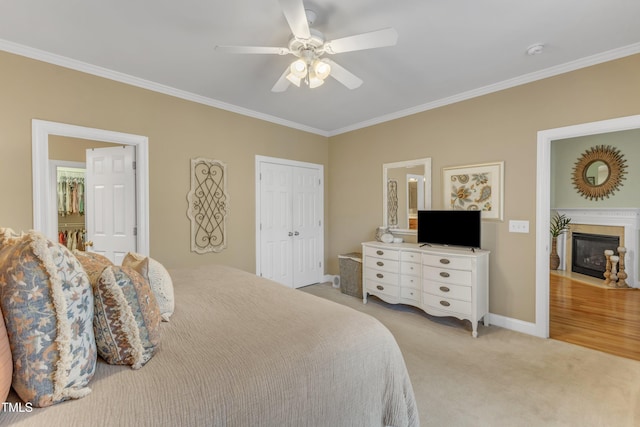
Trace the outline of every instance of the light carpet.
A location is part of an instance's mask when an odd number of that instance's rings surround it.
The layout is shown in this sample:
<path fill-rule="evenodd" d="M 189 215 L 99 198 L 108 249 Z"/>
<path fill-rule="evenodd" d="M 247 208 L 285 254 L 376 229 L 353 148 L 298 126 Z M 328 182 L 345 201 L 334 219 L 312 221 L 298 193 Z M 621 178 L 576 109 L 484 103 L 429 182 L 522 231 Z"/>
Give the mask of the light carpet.
<path fill-rule="evenodd" d="M 640 426 L 640 362 L 615 356 L 563 342 L 535 337 L 494 326 L 480 326 L 478 339 L 471 338 L 471 323 L 451 318 L 439 318 L 431 316 L 413 307 L 388 304 L 375 297 L 370 297 L 366 306 L 361 299 L 343 294 L 328 283 L 306 286 L 301 290 L 353 308 L 377 318 L 393 333 L 403 353 L 417 399 L 422 426 Z"/>

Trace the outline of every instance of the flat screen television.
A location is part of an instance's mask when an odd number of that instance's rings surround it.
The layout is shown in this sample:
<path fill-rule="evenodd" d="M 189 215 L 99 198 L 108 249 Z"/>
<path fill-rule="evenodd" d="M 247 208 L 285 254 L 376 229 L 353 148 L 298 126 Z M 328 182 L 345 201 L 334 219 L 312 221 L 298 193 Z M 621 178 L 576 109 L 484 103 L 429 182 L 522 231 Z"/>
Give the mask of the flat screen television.
<path fill-rule="evenodd" d="M 480 248 L 481 242 L 481 211 L 461 210 L 420 210 L 418 213 L 417 236 L 417 242 L 421 244 L 429 244 L 475 248 Z"/>

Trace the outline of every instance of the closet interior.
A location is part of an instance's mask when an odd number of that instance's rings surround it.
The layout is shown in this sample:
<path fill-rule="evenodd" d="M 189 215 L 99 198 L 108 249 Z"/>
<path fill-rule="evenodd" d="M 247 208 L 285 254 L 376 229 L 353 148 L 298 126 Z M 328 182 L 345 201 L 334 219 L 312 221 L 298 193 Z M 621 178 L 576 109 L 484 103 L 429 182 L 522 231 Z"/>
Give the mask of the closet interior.
<path fill-rule="evenodd" d="M 85 196 L 85 168 L 65 167 L 57 166 L 57 199 L 58 221 L 58 234 L 59 242 L 71 250 L 85 250 L 86 227 L 85 224 Z"/>

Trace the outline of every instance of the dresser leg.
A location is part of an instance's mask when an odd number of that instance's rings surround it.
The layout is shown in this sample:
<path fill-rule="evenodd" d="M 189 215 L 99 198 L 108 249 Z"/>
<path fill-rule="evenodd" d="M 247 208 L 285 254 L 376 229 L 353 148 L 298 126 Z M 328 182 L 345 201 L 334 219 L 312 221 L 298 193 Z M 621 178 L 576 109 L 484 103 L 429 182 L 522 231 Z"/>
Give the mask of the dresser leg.
<path fill-rule="evenodd" d="M 472 334 L 473 338 L 477 338 L 478 334 L 477 330 L 478 324 L 478 322 L 472 322 L 472 327 L 473 329 Z"/>
<path fill-rule="evenodd" d="M 363 304 L 367 304 L 367 295 L 369 295 L 365 292 L 363 295 Z"/>

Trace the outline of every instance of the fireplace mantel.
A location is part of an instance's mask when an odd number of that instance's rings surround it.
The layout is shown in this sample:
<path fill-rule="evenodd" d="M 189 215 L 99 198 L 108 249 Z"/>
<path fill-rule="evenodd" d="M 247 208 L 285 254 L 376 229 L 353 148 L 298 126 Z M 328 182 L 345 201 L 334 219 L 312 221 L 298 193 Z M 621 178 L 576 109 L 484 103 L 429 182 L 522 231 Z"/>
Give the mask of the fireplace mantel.
<path fill-rule="evenodd" d="M 560 208 L 554 210 L 571 218 L 571 224 L 578 224 L 614 226 L 624 227 L 624 239 L 627 250 L 626 261 L 626 271 L 629 276 L 627 281 L 631 287 L 640 287 L 638 272 L 639 263 L 638 248 L 639 244 L 638 233 L 640 229 L 640 209 L 633 208 Z M 567 242 L 563 235 L 563 239 L 559 239 L 559 252 L 563 261 L 566 259 L 566 252 Z"/>

